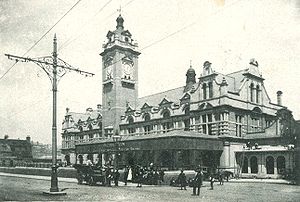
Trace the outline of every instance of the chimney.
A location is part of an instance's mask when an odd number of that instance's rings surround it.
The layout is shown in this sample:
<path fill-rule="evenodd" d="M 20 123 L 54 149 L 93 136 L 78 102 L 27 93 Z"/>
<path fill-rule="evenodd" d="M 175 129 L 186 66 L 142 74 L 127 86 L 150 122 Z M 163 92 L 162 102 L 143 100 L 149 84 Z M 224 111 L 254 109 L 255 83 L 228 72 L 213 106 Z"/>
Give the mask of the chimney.
<path fill-rule="evenodd" d="M 8 134 L 7 136 L 6 134 L 4 137 L 5 140 L 9 138 Z"/>
<path fill-rule="evenodd" d="M 31 137 L 29 136 L 27 136 L 26 139 L 30 144 L 31 141 Z"/>
<path fill-rule="evenodd" d="M 66 110 L 66 114 L 68 114 L 70 109 L 67 107 Z"/>
<path fill-rule="evenodd" d="M 277 103 L 278 105 L 282 105 L 282 93 L 283 95 L 282 91 L 277 91 Z"/>

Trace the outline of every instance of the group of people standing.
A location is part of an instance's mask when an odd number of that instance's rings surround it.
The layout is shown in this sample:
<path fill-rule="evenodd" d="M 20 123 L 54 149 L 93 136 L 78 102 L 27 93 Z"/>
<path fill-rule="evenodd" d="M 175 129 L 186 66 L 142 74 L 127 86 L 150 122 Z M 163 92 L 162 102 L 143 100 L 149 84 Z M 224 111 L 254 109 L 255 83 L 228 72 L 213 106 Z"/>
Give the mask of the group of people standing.
<path fill-rule="evenodd" d="M 202 186 L 203 180 L 203 171 L 202 173 L 201 169 L 197 169 L 194 177 L 191 182 L 193 187 L 193 195 L 200 195 L 200 187 Z M 188 182 L 185 174 L 183 170 L 181 170 L 180 174 L 178 176 L 178 180 L 177 180 L 180 185 L 180 189 L 183 190 L 187 190 L 186 187 L 188 184 Z"/>
<path fill-rule="evenodd" d="M 138 165 L 133 167 L 127 166 L 125 167 L 124 174 L 124 181 L 126 186 L 128 181 L 135 182 L 137 183 L 137 187 L 142 187 L 142 184 L 154 185 L 158 185 L 162 183 L 164 180 L 164 171 L 161 169 L 154 169 L 153 164 L 149 164 L 151 165 L 148 167 L 143 167 Z"/>
<path fill-rule="evenodd" d="M 187 185 L 191 185 L 193 187 L 193 191 L 192 195 L 200 195 L 200 189 L 203 184 L 204 175 L 201 169 L 202 168 L 197 168 L 196 171 L 194 178 L 190 180 L 187 180 L 187 178 L 183 170 L 182 169 L 179 175 L 178 174 L 177 182 L 180 186 L 180 190 L 187 190 L 186 187 Z M 217 178 L 221 186 L 222 185 L 224 184 L 224 176 L 222 172 L 218 172 L 217 174 L 210 174 L 209 176 L 210 186 L 211 188 L 209 189 L 213 190 L 214 183 L 216 179 Z"/>

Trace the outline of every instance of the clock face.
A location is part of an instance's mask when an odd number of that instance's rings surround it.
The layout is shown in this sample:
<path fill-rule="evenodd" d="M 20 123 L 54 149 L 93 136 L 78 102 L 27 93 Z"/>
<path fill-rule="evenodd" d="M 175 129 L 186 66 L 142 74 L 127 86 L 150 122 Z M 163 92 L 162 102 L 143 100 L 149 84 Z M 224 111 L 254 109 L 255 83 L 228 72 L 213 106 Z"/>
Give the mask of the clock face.
<path fill-rule="evenodd" d="M 131 76 L 132 74 L 132 65 L 131 65 L 127 63 L 123 65 L 124 74 L 128 76 Z"/>

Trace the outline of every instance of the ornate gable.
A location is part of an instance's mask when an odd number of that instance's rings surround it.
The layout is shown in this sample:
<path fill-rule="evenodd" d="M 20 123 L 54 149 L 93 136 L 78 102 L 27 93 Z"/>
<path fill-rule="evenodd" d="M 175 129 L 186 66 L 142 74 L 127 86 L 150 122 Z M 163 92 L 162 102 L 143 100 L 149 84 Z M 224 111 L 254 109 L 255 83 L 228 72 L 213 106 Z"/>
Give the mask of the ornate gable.
<path fill-rule="evenodd" d="M 168 100 L 167 98 L 163 98 L 163 99 L 159 104 L 160 108 L 169 107 L 170 107 L 173 102 Z"/>
<path fill-rule="evenodd" d="M 133 115 L 134 114 L 136 110 L 132 109 L 132 107 L 130 106 L 128 106 L 125 112 L 125 115 L 128 116 L 129 115 Z"/>
<path fill-rule="evenodd" d="M 146 103 L 145 102 L 141 109 L 142 112 L 147 112 L 151 111 L 151 110 L 153 106 L 151 106 Z"/>
<path fill-rule="evenodd" d="M 181 99 L 180 97 L 180 103 L 181 105 L 184 104 L 191 102 L 190 101 L 191 96 L 190 93 L 185 93 Z"/>

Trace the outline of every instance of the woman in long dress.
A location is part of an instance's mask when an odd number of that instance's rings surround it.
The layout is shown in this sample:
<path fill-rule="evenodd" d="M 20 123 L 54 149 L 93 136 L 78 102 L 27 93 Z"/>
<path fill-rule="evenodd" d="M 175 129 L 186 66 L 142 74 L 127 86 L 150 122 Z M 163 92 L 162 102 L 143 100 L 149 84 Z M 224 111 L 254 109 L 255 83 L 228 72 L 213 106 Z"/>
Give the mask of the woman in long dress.
<path fill-rule="evenodd" d="M 131 167 L 129 167 L 128 174 L 127 181 L 132 181 L 132 171 Z"/>

